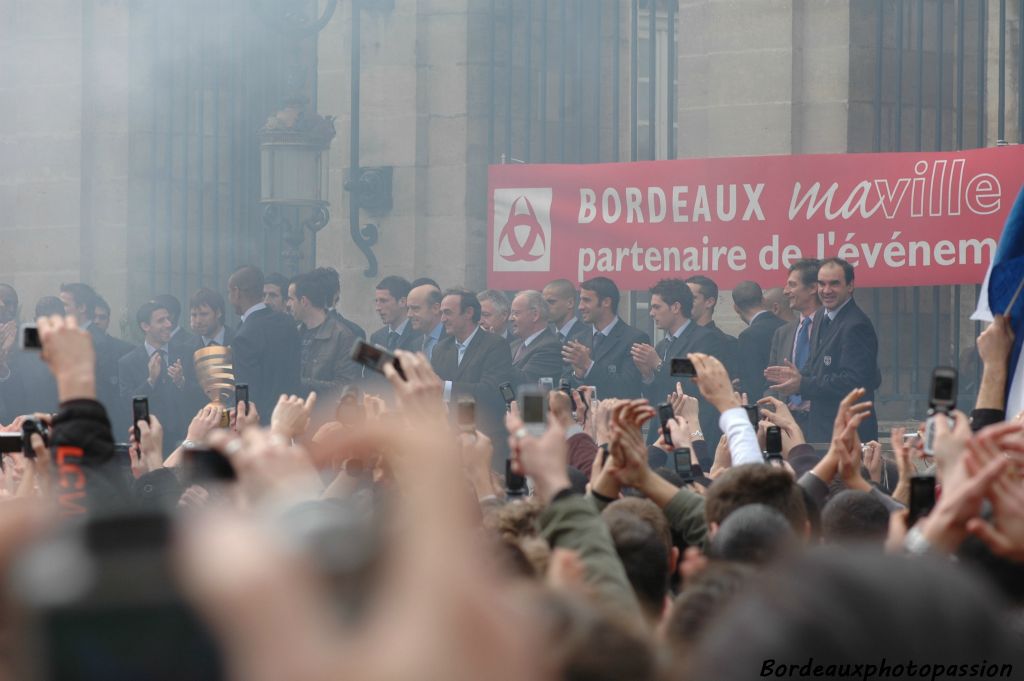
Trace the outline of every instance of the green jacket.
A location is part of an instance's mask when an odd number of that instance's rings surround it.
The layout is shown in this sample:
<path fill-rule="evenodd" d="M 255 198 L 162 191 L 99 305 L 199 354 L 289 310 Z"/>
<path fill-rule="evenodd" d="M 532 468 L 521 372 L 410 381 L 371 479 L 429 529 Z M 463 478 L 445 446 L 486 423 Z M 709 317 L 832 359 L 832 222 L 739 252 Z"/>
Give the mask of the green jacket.
<path fill-rule="evenodd" d="M 695 546 L 704 549 L 707 538 L 707 526 L 705 518 L 705 505 L 703 497 L 687 489 L 680 489 L 663 510 L 673 534 L 682 538 L 688 546 Z M 609 504 L 593 496 L 589 496 L 599 513 L 603 511 Z"/>

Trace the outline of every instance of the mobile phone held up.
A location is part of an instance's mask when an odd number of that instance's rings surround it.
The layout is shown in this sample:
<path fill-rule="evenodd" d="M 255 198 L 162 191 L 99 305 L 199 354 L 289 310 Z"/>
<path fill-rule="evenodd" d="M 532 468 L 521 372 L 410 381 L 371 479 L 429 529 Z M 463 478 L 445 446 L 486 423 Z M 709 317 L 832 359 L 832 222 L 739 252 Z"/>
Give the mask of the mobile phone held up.
<path fill-rule="evenodd" d="M 136 443 L 141 443 L 141 433 L 137 423 L 144 420 L 148 425 L 150 422 L 150 415 L 148 402 L 148 398 L 143 396 L 135 396 L 132 401 L 132 410 L 133 416 L 132 425 L 134 432 Z"/>
<path fill-rule="evenodd" d="M 913 526 L 919 519 L 927 515 L 934 508 L 936 501 L 935 487 L 936 483 L 936 476 L 917 475 L 910 477 L 910 504 L 907 522 L 908 528 Z"/>
<path fill-rule="evenodd" d="M 373 371 L 383 374 L 385 366 L 390 363 L 398 374 L 401 379 L 406 380 L 405 372 L 402 369 L 399 361 L 395 356 L 384 349 L 361 340 L 354 345 L 352 356 L 353 361 L 362 365 Z"/>
<path fill-rule="evenodd" d="M 548 407 L 548 394 L 537 385 L 522 385 L 519 391 L 519 408 L 524 427 L 529 434 L 537 436 L 541 435 L 545 432 Z"/>
<path fill-rule="evenodd" d="M 675 376 L 691 378 L 696 377 L 697 373 L 696 369 L 692 361 L 687 358 L 672 358 L 670 367 L 672 376 Z"/>
<path fill-rule="evenodd" d="M 240 383 L 235 385 L 235 403 L 236 409 L 244 403 L 246 412 L 248 412 L 249 406 L 249 385 Z"/>
<path fill-rule="evenodd" d="M 35 324 L 27 324 L 22 327 L 22 333 L 20 343 L 21 350 L 41 350 L 42 346 L 37 327 Z"/>
<path fill-rule="evenodd" d="M 663 403 L 658 406 L 658 413 L 666 446 L 674 447 L 670 431 L 667 423 L 674 418 L 674 412 L 671 405 Z M 687 459 L 687 465 L 689 462 Z"/>
<path fill-rule="evenodd" d="M 476 432 L 476 403 L 474 399 L 470 397 L 462 397 L 457 401 L 456 410 L 456 418 L 458 427 L 461 432 L 472 434 Z"/>
<path fill-rule="evenodd" d="M 955 420 L 950 414 L 956 407 L 956 400 L 958 388 L 958 373 L 955 368 L 939 366 L 933 370 L 929 400 L 929 410 L 925 428 L 924 449 L 925 454 L 934 455 L 934 443 L 936 431 L 936 418 L 946 418 L 949 431 L 955 427 Z"/>

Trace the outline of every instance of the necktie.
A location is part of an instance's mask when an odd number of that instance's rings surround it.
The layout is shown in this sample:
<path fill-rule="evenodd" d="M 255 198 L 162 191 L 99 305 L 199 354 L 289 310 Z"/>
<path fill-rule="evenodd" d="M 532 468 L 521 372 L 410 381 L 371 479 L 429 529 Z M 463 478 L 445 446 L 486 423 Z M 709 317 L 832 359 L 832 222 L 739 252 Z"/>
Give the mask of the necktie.
<path fill-rule="evenodd" d="M 829 316 L 828 314 L 823 314 L 822 316 L 820 333 L 819 334 L 819 346 L 823 339 L 824 336 L 833 320 Z"/>
<path fill-rule="evenodd" d="M 525 343 L 521 343 L 517 349 L 515 355 L 513 359 L 514 364 L 518 363 L 522 358 L 525 353 L 526 346 Z"/>
<path fill-rule="evenodd" d="M 662 361 L 667 361 L 668 357 L 667 356 L 673 340 L 674 340 L 674 336 L 667 336 L 660 341 L 656 351 Z"/>
<path fill-rule="evenodd" d="M 397 348 L 400 337 L 400 334 L 393 330 L 389 332 L 386 344 L 387 349 L 393 352 Z"/>
<path fill-rule="evenodd" d="M 592 343 L 593 353 L 595 357 L 598 352 L 602 342 L 606 336 L 602 333 L 598 332 L 594 334 Z"/>
<path fill-rule="evenodd" d="M 801 322 L 797 333 L 794 357 L 794 363 L 798 369 L 803 369 L 809 357 L 810 348 L 809 333 L 811 318 L 806 316 Z"/>

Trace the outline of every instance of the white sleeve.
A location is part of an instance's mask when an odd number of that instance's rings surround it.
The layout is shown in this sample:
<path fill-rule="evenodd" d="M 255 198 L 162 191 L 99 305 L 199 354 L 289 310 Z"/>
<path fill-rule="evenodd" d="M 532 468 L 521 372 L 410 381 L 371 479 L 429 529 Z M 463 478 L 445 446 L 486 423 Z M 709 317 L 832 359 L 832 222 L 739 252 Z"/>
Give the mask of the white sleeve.
<path fill-rule="evenodd" d="M 756 434 L 751 424 L 746 411 L 741 407 L 735 407 L 720 413 L 719 424 L 720 428 L 727 436 L 733 466 L 755 463 L 764 463 L 764 458 L 759 445 Z"/>

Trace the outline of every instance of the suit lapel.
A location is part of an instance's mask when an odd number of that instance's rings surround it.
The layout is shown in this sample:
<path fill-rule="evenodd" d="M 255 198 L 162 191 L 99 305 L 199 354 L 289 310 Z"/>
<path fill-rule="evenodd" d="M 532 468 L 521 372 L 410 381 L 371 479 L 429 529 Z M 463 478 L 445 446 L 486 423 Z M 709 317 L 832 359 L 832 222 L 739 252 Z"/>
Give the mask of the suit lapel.
<path fill-rule="evenodd" d="M 457 366 L 456 375 L 457 380 L 462 378 L 464 373 L 472 363 L 479 346 L 484 340 L 483 336 L 486 332 L 481 329 L 476 332 L 465 351 L 461 364 L 458 361 L 458 349 L 457 345 L 453 344 L 455 351 L 455 361 Z"/>
<path fill-rule="evenodd" d="M 624 330 L 624 323 L 622 319 L 619 319 L 607 336 L 602 339 L 600 346 L 592 358 L 595 363 L 607 356 L 612 350 L 617 343 Z M 592 334 L 590 344 L 592 349 L 594 338 Z"/>

